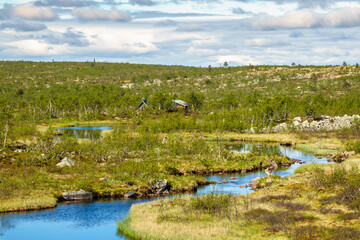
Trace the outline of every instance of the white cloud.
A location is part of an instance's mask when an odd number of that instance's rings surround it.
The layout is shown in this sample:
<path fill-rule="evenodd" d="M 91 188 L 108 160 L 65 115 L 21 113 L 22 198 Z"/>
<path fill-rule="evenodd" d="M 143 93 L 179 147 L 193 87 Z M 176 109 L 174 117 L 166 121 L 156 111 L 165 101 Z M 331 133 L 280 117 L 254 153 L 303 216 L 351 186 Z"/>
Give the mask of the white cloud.
<path fill-rule="evenodd" d="M 109 11 L 97 8 L 75 8 L 72 12 L 72 14 L 76 17 L 81 20 L 98 20 L 119 21 L 127 21 L 131 19 L 130 14 L 127 12 L 121 12 L 115 8 L 114 7 Z"/>
<path fill-rule="evenodd" d="M 216 57 L 216 62 L 219 64 L 221 64 L 225 62 L 238 64 L 241 65 L 246 65 L 251 64 L 255 65 L 259 63 L 252 58 L 252 57 L 245 55 L 221 55 Z"/>
<path fill-rule="evenodd" d="M 200 57 L 203 56 L 211 56 L 221 54 L 230 54 L 231 52 L 230 50 L 226 49 L 220 49 L 216 50 L 214 49 L 198 48 L 190 47 L 186 52 L 187 55 Z"/>
<path fill-rule="evenodd" d="M 284 41 L 278 40 L 268 39 L 259 38 L 255 39 L 249 39 L 245 41 L 245 46 L 248 47 L 263 47 L 280 46 L 280 45 L 283 46 L 288 44 L 288 43 Z"/>
<path fill-rule="evenodd" d="M 36 6 L 31 3 L 20 5 L 13 7 L 9 7 L 8 10 L 10 11 L 11 17 L 15 17 L 27 19 L 44 21 L 49 20 L 54 20 L 58 18 L 58 15 L 49 7 Z"/>
<path fill-rule="evenodd" d="M 68 54 L 69 52 L 68 48 L 64 45 L 55 45 L 46 43 L 45 41 L 28 39 L 29 40 L 26 40 L 16 41 L 8 44 L 11 48 L 3 52 L 13 55 L 18 56 L 16 55 L 25 56 L 51 56 L 63 54 Z"/>
<path fill-rule="evenodd" d="M 308 28 L 321 27 L 351 27 L 360 26 L 360 8 L 343 8 L 324 14 L 317 13 L 312 11 L 290 11 L 281 16 L 271 16 L 265 17 L 255 21 L 252 25 L 255 29 L 267 30 L 280 29 Z"/>
<path fill-rule="evenodd" d="M 268 30 L 274 29 L 295 28 L 309 28 L 313 27 L 320 26 L 323 19 L 322 19 L 321 15 L 315 13 L 310 11 L 290 11 L 284 15 L 276 17 L 272 16 L 262 18 L 254 22 L 252 26 L 257 29 Z"/>

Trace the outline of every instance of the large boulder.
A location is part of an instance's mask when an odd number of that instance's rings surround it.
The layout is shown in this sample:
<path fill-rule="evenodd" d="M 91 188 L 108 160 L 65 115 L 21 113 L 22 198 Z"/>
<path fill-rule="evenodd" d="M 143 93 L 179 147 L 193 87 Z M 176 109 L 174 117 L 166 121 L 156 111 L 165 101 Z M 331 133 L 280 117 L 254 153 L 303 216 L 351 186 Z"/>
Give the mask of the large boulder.
<path fill-rule="evenodd" d="M 169 190 L 169 186 L 170 187 L 167 180 L 165 179 L 159 179 L 161 180 L 157 180 L 157 181 L 153 187 L 154 191 L 158 194 L 162 194 L 163 193 L 167 190 Z"/>
<path fill-rule="evenodd" d="M 136 198 L 137 197 L 137 193 L 133 191 L 129 191 L 131 192 L 127 192 L 124 196 L 126 198 Z"/>
<path fill-rule="evenodd" d="M 90 200 L 94 199 L 93 198 L 93 194 L 90 192 L 85 191 L 83 190 L 79 190 L 81 191 L 66 192 L 62 193 L 62 195 L 65 200 L 72 201 Z"/>
<path fill-rule="evenodd" d="M 75 161 L 74 161 L 67 157 L 63 158 L 57 165 L 56 163 L 56 166 L 61 167 L 61 168 L 66 166 L 71 167 L 75 165 Z"/>

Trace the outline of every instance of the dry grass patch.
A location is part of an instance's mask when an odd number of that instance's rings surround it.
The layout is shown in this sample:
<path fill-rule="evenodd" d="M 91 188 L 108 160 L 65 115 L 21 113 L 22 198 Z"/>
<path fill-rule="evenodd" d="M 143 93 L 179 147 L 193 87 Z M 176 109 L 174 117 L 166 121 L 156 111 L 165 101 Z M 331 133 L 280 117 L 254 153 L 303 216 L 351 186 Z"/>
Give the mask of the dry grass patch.
<path fill-rule="evenodd" d="M 57 203 L 57 199 L 50 195 L 38 195 L 36 196 L 29 196 L 22 198 L 14 198 L 7 200 L 1 200 L 0 203 L 0 212 L 5 212 L 22 211 L 33 210 L 49 208 L 56 207 Z"/>

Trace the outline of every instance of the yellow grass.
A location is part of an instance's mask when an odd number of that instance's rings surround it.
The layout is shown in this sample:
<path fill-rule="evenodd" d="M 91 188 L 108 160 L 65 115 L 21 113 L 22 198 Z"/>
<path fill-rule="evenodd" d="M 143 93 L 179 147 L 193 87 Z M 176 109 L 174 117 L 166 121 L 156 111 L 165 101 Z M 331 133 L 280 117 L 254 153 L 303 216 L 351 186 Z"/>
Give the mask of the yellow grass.
<path fill-rule="evenodd" d="M 0 212 L 24 211 L 30 210 L 34 210 L 48 208 L 56 207 L 57 203 L 56 204 L 57 200 L 52 196 L 48 195 L 44 195 L 42 196 L 28 196 L 24 198 L 13 198 L 6 200 L 0 200 Z"/>
<path fill-rule="evenodd" d="M 139 239 L 239 239 L 288 239 L 288 236 L 282 231 L 274 233 L 268 231 L 264 229 L 265 226 L 255 222 L 251 223 L 245 221 L 243 217 L 236 219 L 225 217 L 220 217 L 195 211 L 196 212 L 186 212 L 183 207 L 190 203 L 190 197 L 183 197 L 176 199 L 168 199 L 133 205 L 130 212 L 130 218 L 124 223 L 119 222 L 119 229 L 125 232 L 132 232 L 132 235 Z M 315 219 L 310 221 L 301 221 L 297 223 L 305 226 L 309 224 L 316 226 L 330 228 L 342 226 L 360 229 L 360 219 L 344 221 L 338 219 L 339 213 L 331 213 L 325 214 L 318 211 L 322 207 L 335 209 L 344 213 L 353 212 L 344 205 L 334 202 L 323 206 L 319 199 L 334 195 L 333 190 L 321 190 L 311 187 L 312 173 L 307 171 L 282 179 L 277 185 L 262 189 L 249 195 L 236 196 L 235 204 L 240 213 L 245 213 L 249 208 L 256 209 L 254 208 L 283 211 L 287 209 L 280 206 L 274 206 L 274 201 L 263 202 L 256 200 L 268 195 L 285 195 L 294 197 L 294 199 L 288 201 L 295 203 L 305 203 L 311 208 L 300 213 L 315 217 Z M 360 156 L 356 155 L 341 164 L 347 168 L 355 164 L 360 167 Z M 321 165 L 325 169 L 330 169 L 334 166 L 328 165 Z M 166 218 L 162 220 L 160 216 L 170 216 L 170 219 Z M 251 202 L 251 204 L 245 204 L 245 202 Z M 235 211 L 233 207 L 232 215 Z M 304 164 L 303 168 L 307 168 Z"/>

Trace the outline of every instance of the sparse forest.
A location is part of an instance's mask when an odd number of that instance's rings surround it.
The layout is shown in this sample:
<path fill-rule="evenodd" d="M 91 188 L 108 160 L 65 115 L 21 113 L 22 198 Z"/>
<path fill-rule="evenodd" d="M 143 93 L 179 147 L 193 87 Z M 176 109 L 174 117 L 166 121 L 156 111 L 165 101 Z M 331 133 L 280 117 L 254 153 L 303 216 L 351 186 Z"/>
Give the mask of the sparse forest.
<path fill-rule="evenodd" d="M 196 67 L 86 62 L 48 62 L 2 61 L 0 65 L 0 212 L 27 210 L 53 207 L 65 198 L 63 193 L 82 189 L 91 193 L 96 198 L 120 198 L 131 192 L 142 198 L 157 195 L 154 187 L 159 179 L 167 179 L 168 194 L 193 191 L 202 186 L 213 183 L 203 175 L 209 174 L 247 173 L 266 169 L 274 165 L 285 168 L 298 161 L 281 154 L 278 148 L 280 144 L 316 154 L 318 158 L 325 156 L 341 162 L 350 156 L 354 164 L 358 165 L 360 125 L 357 121 L 349 128 L 338 129 L 334 131 L 302 132 L 294 129 L 283 133 L 261 133 L 262 129 L 300 117 L 312 121 L 324 115 L 337 116 L 360 114 L 360 74 L 357 66 L 282 66 Z M 248 204 L 239 198 L 214 194 L 217 196 L 179 200 L 179 216 L 160 215 L 159 223 L 165 225 L 180 216 L 193 204 L 208 205 L 214 203 L 208 199 L 224 201 L 226 206 L 215 211 L 226 211 Z M 258 234 L 259 226 L 264 223 L 272 236 L 291 237 L 301 235 L 301 227 L 294 231 L 293 224 L 303 221 L 316 221 L 312 216 L 293 220 L 294 215 L 282 210 L 276 209 L 293 222 L 286 226 L 278 219 L 280 228 L 275 231 L 271 230 L 271 223 L 254 218 L 243 222 Z M 112 130 L 93 133 L 94 139 L 76 139 L 58 131 L 60 126 L 97 125 L 110 126 Z M 242 141 L 257 142 L 247 153 L 237 153 L 231 150 Z M 221 217 L 199 209 L 199 216 L 191 215 L 193 223 L 203 222 L 198 216 L 211 219 Z M 120 231 L 132 233 L 131 216 L 119 225 Z M 316 228 L 306 228 L 304 235 L 333 233 L 333 228 L 327 228 L 325 233 Z M 176 108 L 172 100 L 181 100 L 188 104 L 186 108 Z M 278 177 L 270 180 L 275 186 L 288 184 L 287 180 L 280 181 Z M 305 187 L 315 192 L 309 176 Z M 326 176 L 318 169 L 314 181 Z M 267 179 L 263 178 L 260 183 L 269 191 Z M 270 219 L 275 212 L 260 210 Z M 346 170 L 341 180 L 352 179 Z M 232 219 L 238 219 L 238 213 L 225 215 Z M 250 207 L 245 213 L 261 211 Z M 297 175 L 289 184 L 299 180 L 302 176 Z M 352 209 L 344 209 L 344 214 L 352 214 Z M 65 159 L 68 165 L 64 167 L 58 167 Z M 292 199 L 296 199 L 296 194 L 286 192 Z M 165 201 L 164 206 L 172 205 L 173 201 Z M 304 174 L 312 175 L 310 167 Z M 146 99 L 146 106 L 138 107 Z M 352 236 L 360 236 L 355 229 Z M 344 156 L 344 151 L 348 151 L 352 154 Z M 263 144 L 272 142 L 278 146 Z M 357 199 L 360 192 L 354 191 Z M 269 194 L 261 191 L 260 196 Z M 348 228 L 341 228 L 346 234 Z M 325 192 L 333 190 L 327 187 Z M 327 215 L 320 218 L 328 219 Z"/>

